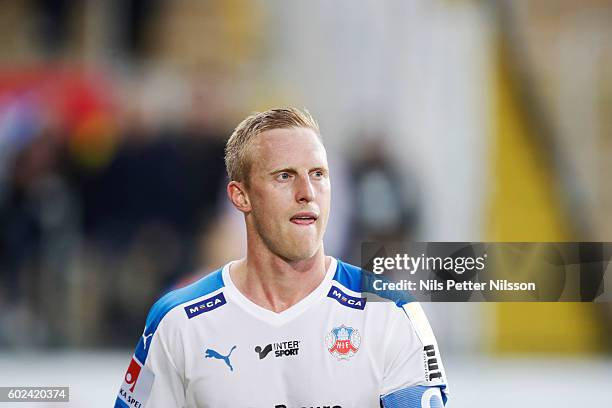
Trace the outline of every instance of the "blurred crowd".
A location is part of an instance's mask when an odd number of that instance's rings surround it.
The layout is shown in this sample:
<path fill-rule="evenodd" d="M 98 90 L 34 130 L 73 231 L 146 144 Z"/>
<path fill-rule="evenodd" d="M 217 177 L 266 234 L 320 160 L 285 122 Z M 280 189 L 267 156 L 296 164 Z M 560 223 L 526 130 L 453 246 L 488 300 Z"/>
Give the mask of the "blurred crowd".
<path fill-rule="evenodd" d="M 41 340 L 20 333 L 19 326 L 28 332 L 33 324 L 46 341 L 66 342 L 68 332 L 84 333 L 83 329 L 71 327 L 79 320 L 94 320 L 92 326 L 106 321 L 108 340 L 88 331 L 100 342 L 122 341 L 114 332 L 124 333 L 115 322 L 130 318 L 131 310 L 142 320 L 142 308 L 131 306 L 150 302 L 160 288 L 171 285 L 196 264 L 197 237 L 215 215 L 224 175 L 223 142 L 227 130 L 189 123 L 161 126 L 147 122 L 145 118 L 123 111 L 119 101 L 107 92 L 119 85 L 111 79 L 96 75 L 45 67 L 42 71 L 4 74 L 0 115 L 3 160 L 0 202 L 0 267 L 2 271 L 2 310 L 2 318 L 14 320 L 10 331 L 1 335 L 5 342 L 25 337 L 34 343 Z"/>

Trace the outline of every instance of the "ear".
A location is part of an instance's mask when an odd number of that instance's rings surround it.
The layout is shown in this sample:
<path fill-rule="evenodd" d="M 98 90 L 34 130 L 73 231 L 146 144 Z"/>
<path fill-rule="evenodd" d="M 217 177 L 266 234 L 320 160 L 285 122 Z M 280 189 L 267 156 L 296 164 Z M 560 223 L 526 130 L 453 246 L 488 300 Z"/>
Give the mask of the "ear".
<path fill-rule="evenodd" d="M 227 194 L 229 199 L 236 208 L 243 213 L 247 213 L 251 211 L 251 206 L 249 197 L 244 185 L 240 182 L 235 181 L 231 181 L 227 186 Z"/>

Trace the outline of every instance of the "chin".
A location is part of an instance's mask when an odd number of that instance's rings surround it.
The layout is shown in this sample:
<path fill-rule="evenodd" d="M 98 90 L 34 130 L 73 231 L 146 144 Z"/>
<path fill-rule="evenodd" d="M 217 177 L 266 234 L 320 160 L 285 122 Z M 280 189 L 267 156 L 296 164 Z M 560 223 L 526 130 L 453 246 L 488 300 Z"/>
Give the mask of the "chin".
<path fill-rule="evenodd" d="M 286 251 L 287 256 L 282 256 L 290 261 L 301 261 L 309 259 L 316 255 L 321 245 L 311 244 L 313 245 L 301 246 L 298 248 L 292 248 Z"/>

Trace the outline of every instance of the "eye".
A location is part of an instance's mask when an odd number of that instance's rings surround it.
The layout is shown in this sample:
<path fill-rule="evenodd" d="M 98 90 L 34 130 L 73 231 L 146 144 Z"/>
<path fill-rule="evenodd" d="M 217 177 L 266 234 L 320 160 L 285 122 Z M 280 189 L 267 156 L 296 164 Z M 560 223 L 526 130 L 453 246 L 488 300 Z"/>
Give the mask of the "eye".
<path fill-rule="evenodd" d="M 313 177 L 317 179 L 323 178 L 325 176 L 325 172 L 322 170 L 316 170 L 312 172 Z"/>
<path fill-rule="evenodd" d="M 290 179 L 291 175 L 287 172 L 282 172 L 277 175 L 277 180 L 281 181 L 285 181 Z"/>

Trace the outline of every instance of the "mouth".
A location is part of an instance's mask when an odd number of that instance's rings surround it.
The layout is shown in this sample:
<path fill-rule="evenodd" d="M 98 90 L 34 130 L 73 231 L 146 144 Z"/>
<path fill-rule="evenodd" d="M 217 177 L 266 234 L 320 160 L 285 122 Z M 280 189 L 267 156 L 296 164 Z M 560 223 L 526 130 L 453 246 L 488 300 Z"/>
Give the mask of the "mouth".
<path fill-rule="evenodd" d="M 318 215 L 313 212 L 300 212 L 291 217 L 290 221 L 295 224 L 300 225 L 309 225 L 313 224 L 317 221 L 318 217 Z"/>

